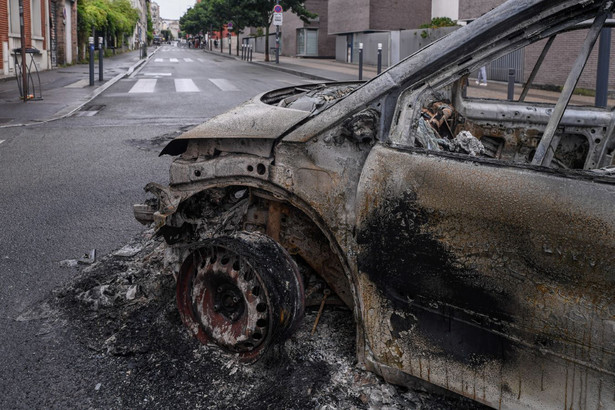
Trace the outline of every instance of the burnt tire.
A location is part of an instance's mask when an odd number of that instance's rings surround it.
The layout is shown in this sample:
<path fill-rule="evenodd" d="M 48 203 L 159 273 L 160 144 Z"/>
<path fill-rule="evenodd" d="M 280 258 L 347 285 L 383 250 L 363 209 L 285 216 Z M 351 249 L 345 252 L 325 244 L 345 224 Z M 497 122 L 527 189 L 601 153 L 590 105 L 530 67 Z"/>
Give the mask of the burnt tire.
<path fill-rule="evenodd" d="M 230 236 L 217 237 L 201 243 L 183 262 L 178 277 L 176 294 L 179 311 L 185 325 L 204 344 L 214 343 L 229 352 L 235 353 L 242 362 L 255 362 L 273 345 L 285 341 L 295 330 L 303 317 L 304 307 L 304 292 L 302 279 L 296 264 L 284 248 L 268 236 L 258 233 L 241 232 Z"/>

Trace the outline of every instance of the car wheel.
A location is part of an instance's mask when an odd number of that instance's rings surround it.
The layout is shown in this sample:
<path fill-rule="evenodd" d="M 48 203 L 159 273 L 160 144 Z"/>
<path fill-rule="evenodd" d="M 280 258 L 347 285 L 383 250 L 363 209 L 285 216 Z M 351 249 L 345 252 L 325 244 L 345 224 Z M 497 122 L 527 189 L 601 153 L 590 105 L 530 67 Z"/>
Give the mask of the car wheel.
<path fill-rule="evenodd" d="M 241 361 L 253 362 L 259 359 L 272 344 L 283 342 L 292 334 L 303 317 L 304 305 L 304 294 L 302 278 L 295 263 L 285 249 L 272 239 L 263 234 L 242 232 L 231 236 L 217 237 L 199 244 L 188 256 L 182 264 L 178 277 L 176 294 L 179 311 L 185 325 L 204 344 L 214 343 L 229 352 L 236 353 Z"/>

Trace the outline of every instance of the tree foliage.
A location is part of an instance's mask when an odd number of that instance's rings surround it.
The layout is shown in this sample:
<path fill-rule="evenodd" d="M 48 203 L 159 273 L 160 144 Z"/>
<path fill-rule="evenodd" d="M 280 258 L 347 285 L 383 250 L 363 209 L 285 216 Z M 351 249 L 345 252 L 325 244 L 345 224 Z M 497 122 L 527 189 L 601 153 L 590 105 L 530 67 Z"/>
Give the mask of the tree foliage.
<path fill-rule="evenodd" d="M 129 0 L 79 0 L 78 5 L 78 30 L 81 44 L 85 43 L 87 38 L 93 30 L 100 31 L 105 31 L 113 37 L 123 39 L 124 36 L 132 34 L 139 17 L 138 10 L 132 7 Z"/>
<path fill-rule="evenodd" d="M 457 22 L 453 20 L 448 17 L 434 17 L 430 22 L 430 23 L 423 24 L 418 27 L 421 28 L 432 28 L 432 29 L 444 27 L 453 27 L 457 25 Z"/>
<path fill-rule="evenodd" d="M 264 27 L 266 38 L 266 60 L 268 60 L 268 40 L 269 28 L 273 20 L 273 8 L 277 4 L 276 0 L 204 0 L 187 11 L 180 19 L 180 25 L 183 31 L 195 35 L 201 32 L 209 31 L 212 27 L 216 30 L 220 30 L 229 22 L 233 22 L 233 32 L 238 33 L 246 27 Z M 306 9 L 303 0 L 282 0 L 278 3 L 286 10 L 295 13 L 303 22 L 308 22 L 317 16 Z"/>

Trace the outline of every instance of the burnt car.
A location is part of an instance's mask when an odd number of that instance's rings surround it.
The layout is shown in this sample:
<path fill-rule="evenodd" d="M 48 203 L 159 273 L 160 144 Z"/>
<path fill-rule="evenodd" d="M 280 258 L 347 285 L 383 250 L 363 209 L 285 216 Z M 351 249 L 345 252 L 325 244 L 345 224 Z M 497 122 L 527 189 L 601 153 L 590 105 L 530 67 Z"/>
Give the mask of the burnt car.
<path fill-rule="evenodd" d="M 247 363 L 258 360 L 272 344 L 284 341 L 299 324 L 307 300 L 326 291 L 353 310 L 356 323 L 358 362 L 391 383 L 410 385 L 420 379 L 496 408 L 615 408 L 615 111 L 571 103 L 571 97 L 602 28 L 609 24 L 614 2 L 599 0 L 512 0 L 421 50 L 367 82 L 304 85 L 265 93 L 171 140 L 161 154 L 177 155 L 170 168 L 170 185 L 149 184 L 146 189 L 156 197 L 134 209 L 137 220 L 153 224 L 168 244 L 167 259 L 177 278 L 177 302 L 184 324 L 204 343 L 215 343 Z M 513 101 L 473 96 L 467 77 L 487 63 L 527 46 L 538 47 L 537 63 L 521 95 Z M 580 52 L 572 54 L 569 74 L 557 101 L 531 100 L 526 93 L 554 38 L 582 29 Z"/>

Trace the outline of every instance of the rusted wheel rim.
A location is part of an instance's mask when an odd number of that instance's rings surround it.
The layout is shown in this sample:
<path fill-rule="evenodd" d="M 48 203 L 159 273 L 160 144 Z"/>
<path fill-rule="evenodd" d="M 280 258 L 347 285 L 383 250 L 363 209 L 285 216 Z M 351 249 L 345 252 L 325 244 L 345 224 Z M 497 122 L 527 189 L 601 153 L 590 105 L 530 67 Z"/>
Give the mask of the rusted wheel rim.
<path fill-rule="evenodd" d="M 276 248 L 277 259 L 264 261 L 257 254 L 260 248 L 251 249 L 247 252 L 238 251 L 227 244 L 223 239 L 205 247 L 201 247 L 188 256 L 181 268 L 177 285 L 177 298 L 180 314 L 184 323 L 203 344 L 215 343 L 227 351 L 238 354 L 240 360 L 250 362 L 257 360 L 272 342 L 284 340 L 294 329 L 297 321 L 301 319 L 303 312 L 303 288 L 300 276 L 289 256 Z M 281 266 L 293 264 L 295 269 Z M 267 250 L 271 250 L 272 244 L 268 243 Z M 227 241 L 236 241 L 233 237 Z"/>

